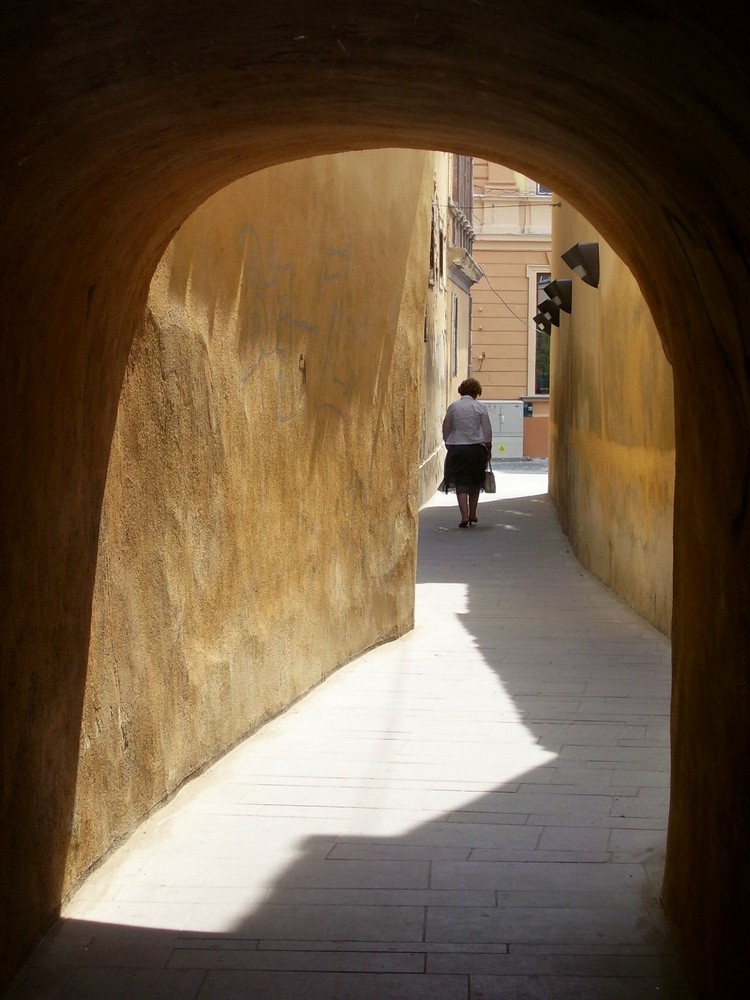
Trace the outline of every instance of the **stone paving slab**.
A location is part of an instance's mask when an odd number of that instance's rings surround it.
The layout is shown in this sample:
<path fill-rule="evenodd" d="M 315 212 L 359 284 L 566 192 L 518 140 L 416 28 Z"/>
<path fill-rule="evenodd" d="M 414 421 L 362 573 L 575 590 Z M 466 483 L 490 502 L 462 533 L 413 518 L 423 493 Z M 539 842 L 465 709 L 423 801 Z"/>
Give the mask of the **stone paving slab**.
<path fill-rule="evenodd" d="M 689 997 L 682 987 L 674 987 L 665 992 L 663 974 L 653 978 L 622 978 L 591 976 L 511 976 L 505 977 L 471 976 L 469 1000 L 644 1000 L 651 998 L 658 1000 L 684 1000 Z"/>
<path fill-rule="evenodd" d="M 690 1000 L 680 960 L 658 905 L 668 804 L 670 644 L 578 566 L 556 524 L 541 463 L 506 463 L 496 470 L 500 493 L 481 500 L 477 527 L 458 531 L 454 499 L 437 495 L 421 513 L 415 629 L 401 639 L 371 651 L 346 667 L 191 783 L 132 836 L 81 888 L 10 989 L 9 1000 L 524 1000 L 640 1000 L 646 996 Z"/>
<path fill-rule="evenodd" d="M 217 972 L 208 973 L 203 987 L 198 995 L 198 1000 L 246 1000 L 257 997 L 272 997 L 276 1000 L 336 1000 L 447 1000 L 467 1000 L 467 976 L 418 974 L 397 975 L 385 973 L 366 974 L 322 973 L 315 975 L 298 972 L 269 972 L 263 973 Z"/>

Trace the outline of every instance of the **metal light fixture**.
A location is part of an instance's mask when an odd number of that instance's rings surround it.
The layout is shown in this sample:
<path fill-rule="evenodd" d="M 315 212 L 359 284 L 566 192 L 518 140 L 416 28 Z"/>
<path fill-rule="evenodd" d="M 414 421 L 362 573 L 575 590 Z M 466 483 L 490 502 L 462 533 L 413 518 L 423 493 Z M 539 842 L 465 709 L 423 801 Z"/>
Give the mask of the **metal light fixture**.
<path fill-rule="evenodd" d="M 578 243 L 561 255 L 562 260 L 586 283 L 597 289 L 599 282 L 599 248 L 598 243 Z"/>
<path fill-rule="evenodd" d="M 560 307 L 550 298 L 542 301 L 538 305 L 539 315 L 547 318 L 552 325 L 560 327 Z M 535 323 L 537 318 L 535 316 Z"/>
<path fill-rule="evenodd" d="M 539 313 L 533 317 L 537 334 L 542 333 L 551 334 L 552 320 L 547 314 Z"/>
<path fill-rule="evenodd" d="M 548 283 L 544 288 L 544 291 L 555 304 L 566 313 L 571 313 L 572 307 L 572 279 L 558 279 Z"/>

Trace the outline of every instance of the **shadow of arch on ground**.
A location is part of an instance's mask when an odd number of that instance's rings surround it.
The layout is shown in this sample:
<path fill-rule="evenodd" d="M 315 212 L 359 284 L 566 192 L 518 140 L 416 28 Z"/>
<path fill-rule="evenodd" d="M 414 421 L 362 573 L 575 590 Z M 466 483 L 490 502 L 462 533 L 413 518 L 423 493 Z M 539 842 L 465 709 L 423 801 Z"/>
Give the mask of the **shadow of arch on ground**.
<path fill-rule="evenodd" d="M 10 993 L 12 1000 L 36 997 L 87 1000 L 105 993 L 115 1000 L 256 998 L 330 1000 L 466 1000 L 687 998 L 691 995 L 658 903 L 667 815 L 669 643 L 578 565 L 561 534 L 547 496 L 482 497 L 476 530 L 458 531 L 452 498 L 438 497 L 421 511 L 417 622 L 414 632 L 356 660 L 190 785 L 84 887 Z M 499 476 L 512 493 L 511 469 Z"/>

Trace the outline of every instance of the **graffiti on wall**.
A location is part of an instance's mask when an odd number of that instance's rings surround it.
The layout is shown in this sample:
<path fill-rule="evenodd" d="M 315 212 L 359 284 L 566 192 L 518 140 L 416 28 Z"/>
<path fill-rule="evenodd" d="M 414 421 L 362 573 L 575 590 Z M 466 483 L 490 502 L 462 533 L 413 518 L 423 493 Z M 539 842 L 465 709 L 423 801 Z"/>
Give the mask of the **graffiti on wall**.
<path fill-rule="evenodd" d="M 354 380 L 351 364 L 351 321 L 348 304 L 347 283 L 351 269 L 351 240 L 339 247 L 326 247 L 319 253 L 313 250 L 306 259 L 304 245 L 294 260 L 281 256 L 273 239 L 264 243 L 252 225 L 241 228 L 239 239 L 244 255 L 240 295 L 239 337 L 245 360 L 242 371 L 242 385 L 247 385 L 260 374 L 269 359 L 275 358 L 276 398 L 276 416 L 279 421 L 291 420 L 312 399 L 313 410 L 328 409 L 342 418 L 347 412 Z M 303 285 L 311 291 L 302 292 L 301 274 L 311 268 L 315 276 L 312 282 L 307 277 Z"/>

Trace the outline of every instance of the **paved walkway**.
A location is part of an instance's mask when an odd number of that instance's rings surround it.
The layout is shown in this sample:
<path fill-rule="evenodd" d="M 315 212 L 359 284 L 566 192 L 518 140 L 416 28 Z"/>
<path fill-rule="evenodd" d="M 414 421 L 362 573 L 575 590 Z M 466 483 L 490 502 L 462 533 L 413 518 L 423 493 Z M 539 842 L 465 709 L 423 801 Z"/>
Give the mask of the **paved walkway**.
<path fill-rule="evenodd" d="M 422 511 L 416 630 L 359 658 L 188 786 L 84 885 L 10 992 L 13 1000 L 464 1000 L 623 1000 L 688 997 L 657 906 L 668 798 L 669 644 L 578 566 L 561 535 L 548 499 L 544 464 L 502 465 L 497 496 L 481 498 L 478 527 L 459 531 L 454 499 L 438 496 Z"/>

